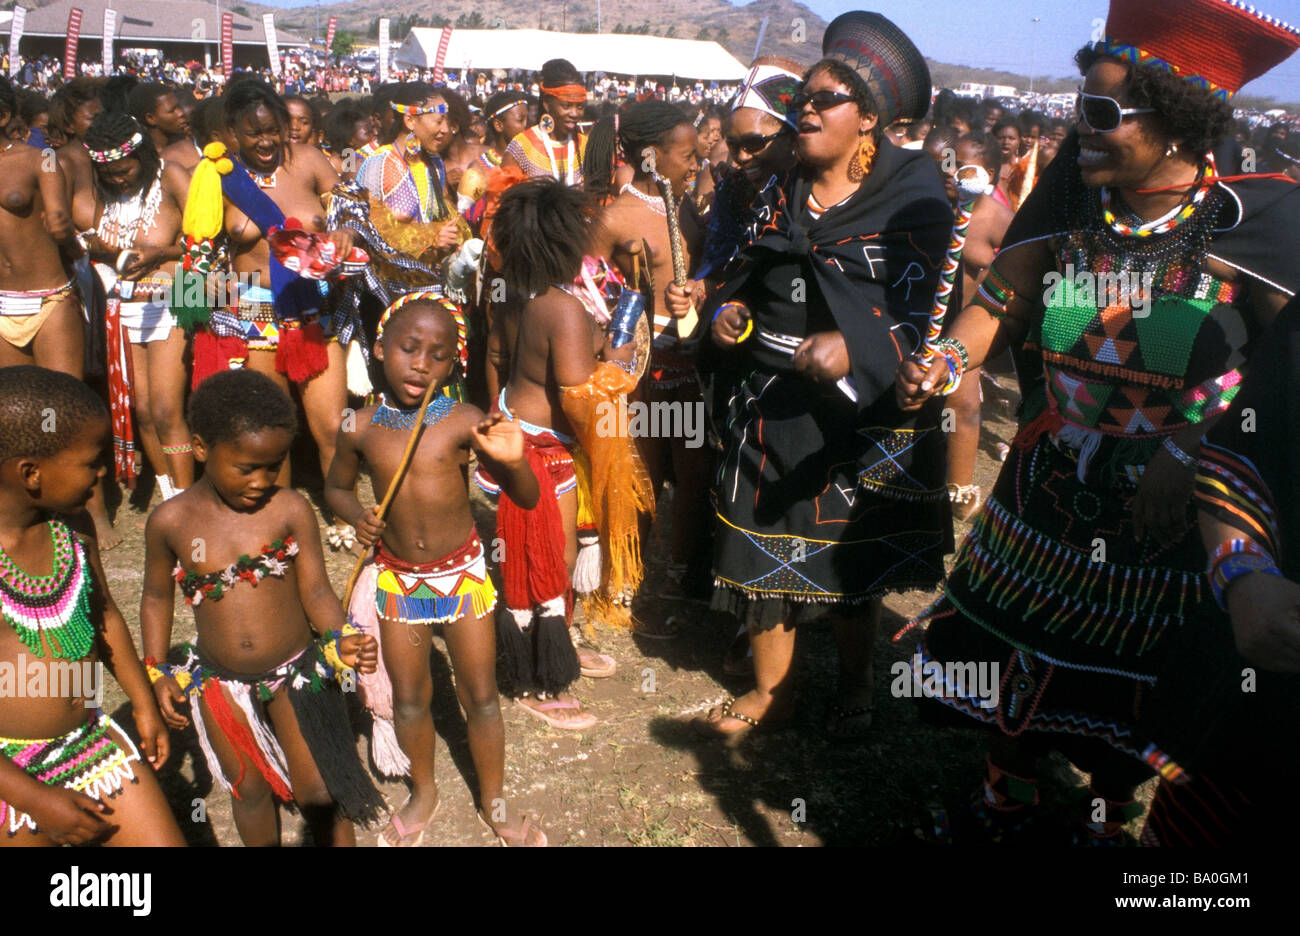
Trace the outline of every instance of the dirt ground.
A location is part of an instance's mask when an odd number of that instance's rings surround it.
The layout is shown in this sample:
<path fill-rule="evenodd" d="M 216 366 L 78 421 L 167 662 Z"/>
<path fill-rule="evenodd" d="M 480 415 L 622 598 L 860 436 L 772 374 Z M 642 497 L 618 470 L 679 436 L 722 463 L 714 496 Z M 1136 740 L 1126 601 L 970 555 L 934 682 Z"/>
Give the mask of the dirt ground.
<path fill-rule="evenodd" d="M 983 736 L 966 728 L 936 728 L 919 721 L 916 703 L 889 696 L 889 664 L 909 658 L 914 642 L 891 643 L 891 636 L 934 595 L 915 593 L 888 598 L 877 642 L 875 719 L 869 739 L 849 745 L 829 742 L 821 723 L 835 687 L 834 641 L 828 627 L 813 625 L 801 630 L 797 658 L 800 712 L 790 728 L 752 734 L 733 750 L 696 738 L 687 721 L 727 696 L 746 692 L 746 682 L 723 676 L 721 662 L 736 627 L 702 605 L 658 598 L 665 530 L 655 529 L 646 580 L 633 612 L 648 621 L 676 618 L 682 633 L 672 641 L 645 639 L 607 629 L 598 632 L 602 650 L 616 657 L 620 669 L 611 679 L 582 679 L 574 691 L 601 721 L 582 734 L 549 729 L 504 697 L 507 796 L 542 822 L 553 845 L 920 845 L 929 838 L 936 810 L 947 810 L 957 832 L 984 767 Z M 438 776 L 442 805 L 425 845 L 491 845 L 495 841 L 475 816 L 473 768 L 447 656 L 439 639 L 433 657 Z M 172 735 L 173 757 L 160 773 L 180 825 L 193 845 L 239 845 L 227 795 L 212 783 L 191 728 Z M 138 623 L 145 513 L 123 503 L 115 520 L 124 542 L 103 556 L 111 588 L 139 642 Z M 1014 389 L 999 390 L 986 381 L 985 421 L 976 476 L 986 495 L 1000 466 L 997 446 L 1013 434 Z M 1044 775 L 1043 799 L 1057 805 L 1040 832 L 1045 843 L 1062 842 L 1066 805 L 1087 783 L 1063 761 L 1054 761 Z M 353 558 L 326 550 L 330 576 L 341 595 Z M 178 596 L 173 646 L 192 640 L 193 617 Z M 130 725 L 128 704 L 114 682 L 107 693 L 106 709 Z M 284 843 L 303 844 L 304 827 L 295 814 L 284 811 Z M 476 504 L 480 533 L 491 537 L 492 509 L 485 500 Z M 380 789 L 393 808 L 406 799 L 401 783 L 381 783 Z M 367 719 L 358 711 L 359 754 L 368 757 Z M 377 830 L 359 830 L 359 842 L 373 845 Z M 1014 379 L 1003 376 L 1001 387 L 1014 388 Z M 1148 800 L 1154 784 L 1146 784 L 1141 797 Z M 969 528 L 958 523 L 958 539 Z"/>

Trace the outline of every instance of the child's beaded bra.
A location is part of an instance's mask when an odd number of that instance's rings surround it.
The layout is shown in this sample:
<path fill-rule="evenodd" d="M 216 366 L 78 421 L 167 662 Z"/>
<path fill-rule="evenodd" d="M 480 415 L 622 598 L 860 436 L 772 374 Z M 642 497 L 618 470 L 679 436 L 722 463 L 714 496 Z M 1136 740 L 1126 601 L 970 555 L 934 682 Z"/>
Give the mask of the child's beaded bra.
<path fill-rule="evenodd" d="M 93 647 L 94 631 L 90 607 L 91 579 L 88 573 L 84 548 L 70 528 L 59 520 L 49 520 L 54 556 L 52 573 L 47 576 L 34 576 L 19 568 L 4 550 L 0 548 L 0 603 L 5 621 L 12 627 L 26 647 L 38 657 L 44 656 L 43 639 L 55 657 L 71 660 L 82 659 Z"/>
<path fill-rule="evenodd" d="M 241 580 L 256 585 L 267 576 L 283 578 L 288 570 L 289 562 L 298 554 L 299 548 L 292 536 L 287 536 L 264 547 L 261 553 L 255 556 L 242 555 L 222 571 L 205 574 L 184 571 L 178 562 L 173 574 L 183 593 L 188 604 L 198 606 L 204 599 L 219 600 L 227 590 Z"/>

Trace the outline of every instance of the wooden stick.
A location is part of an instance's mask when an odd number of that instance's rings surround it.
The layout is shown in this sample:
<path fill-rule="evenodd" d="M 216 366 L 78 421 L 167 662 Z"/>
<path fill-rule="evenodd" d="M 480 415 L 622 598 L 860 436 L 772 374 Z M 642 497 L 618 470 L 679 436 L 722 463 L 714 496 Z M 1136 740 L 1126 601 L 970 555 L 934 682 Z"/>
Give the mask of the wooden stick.
<path fill-rule="evenodd" d="M 378 519 L 383 519 L 408 468 L 421 435 L 426 413 L 436 389 L 436 381 L 431 381 L 424 393 L 415 423 L 396 472 L 378 508 Z M 370 552 L 366 550 L 358 559 L 354 566 L 347 583 L 343 599 L 343 608 L 346 616 L 350 604 L 350 600 L 358 578 Z"/>
<path fill-rule="evenodd" d="M 684 288 L 688 280 L 678 214 L 678 207 L 671 188 L 671 183 L 656 172 L 654 178 L 659 187 L 665 205 L 671 256 L 674 274 L 674 285 Z M 680 339 L 687 339 L 692 335 L 698 325 L 698 314 L 692 302 L 686 314 L 678 320 L 677 331 Z"/>

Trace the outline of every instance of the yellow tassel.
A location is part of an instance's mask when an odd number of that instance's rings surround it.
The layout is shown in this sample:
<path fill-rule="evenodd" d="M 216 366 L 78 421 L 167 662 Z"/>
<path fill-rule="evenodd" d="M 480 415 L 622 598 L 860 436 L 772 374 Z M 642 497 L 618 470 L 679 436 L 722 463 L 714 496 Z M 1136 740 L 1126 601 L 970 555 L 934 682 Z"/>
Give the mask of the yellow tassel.
<path fill-rule="evenodd" d="M 218 142 L 208 143 L 203 152 L 204 157 L 194 169 L 182 218 L 182 230 L 184 234 L 200 239 L 213 239 L 221 232 L 224 219 L 224 198 L 222 193 L 221 178 L 233 170 L 233 162 L 226 155 L 225 146 Z"/>

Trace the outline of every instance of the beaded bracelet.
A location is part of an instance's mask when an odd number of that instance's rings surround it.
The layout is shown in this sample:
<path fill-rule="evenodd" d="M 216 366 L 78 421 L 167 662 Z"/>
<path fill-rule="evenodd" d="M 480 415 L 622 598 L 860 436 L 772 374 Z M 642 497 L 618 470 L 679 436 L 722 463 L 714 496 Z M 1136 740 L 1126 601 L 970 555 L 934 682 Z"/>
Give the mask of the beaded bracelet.
<path fill-rule="evenodd" d="M 1185 468 L 1194 468 L 1197 464 L 1197 459 L 1187 453 L 1174 442 L 1171 436 L 1166 436 L 1161 443 L 1163 448 Z"/>
<path fill-rule="evenodd" d="M 1252 541 L 1243 539 L 1233 539 L 1220 544 L 1210 561 L 1207 573 L 1214 598 L 1221 609 L 1226 610 L 1226 590 L 1234 580 L 1253 572 L 1282 576 L 1271 554 Z"/>
<path fill-rule="evenodd" d="M 949 371 L 949 378 L 943 387 L 938 390 L 939 395 L 946 396 L 950 395 L 957 390 L 968 366 L 969 359 L 967 350 L 963 344 L 955 339 L 947 338 L 936 341 L 935 346 L 946 361 Z"/>
<path fill-rule="evenodd" d="M 963 374 L 970 367 L 968 348 L 959 340 L 951 337 L 941 338 L 935 342 L 935 348 L 946 354 L 950 351 L 955 352 L 960 359 L 960 370 Z"/>
<path fill-rule="evenodd" d="M 753 317 L 749 312 L 748 308 L 742 303 L 736 302 L 726 302 L 718 307 L 713 317 L 713 321 L 716 321 L 723 311 L 732 307 L 738 308 L 744 312 L 745 322 L 745 327 L 740 335 L 736 340 L 737 344 L 744 342 L 752 333 L 754 328 Z"/>
<path fill-rule="evenodd" d="M 1002 277 L 995 268 L 990 267 L 984 280 L 979 287 L 973 303 L 982 307 L 994 318 L 999 320 L 1007 316 L 1010 302 L 1016 298 L 1016 292 L 1009 282 Z"/>
<path fill-rule="evenodd" d="M 192 453 L 192 443 L 188 443 L 181 445 L 172 445 L 174 446 L 163 445 L 162 450 L 164 454 L 171 455 L 187 454 Z"/>
<path fill-rule="evenodd" d="M 336 673 L 340 675 L 353 668 L 344 663 L 341 656 L 340 641 L 342 637 L 358 634 L 358 629 L 349 623 L 341 630 L 331 630 L 320 636 L 318 642 L 326 662 Z"/>

